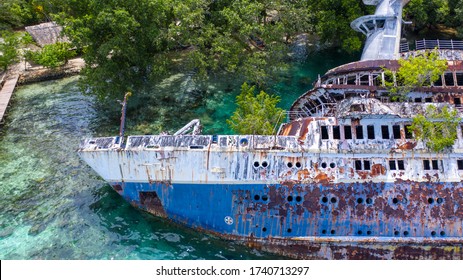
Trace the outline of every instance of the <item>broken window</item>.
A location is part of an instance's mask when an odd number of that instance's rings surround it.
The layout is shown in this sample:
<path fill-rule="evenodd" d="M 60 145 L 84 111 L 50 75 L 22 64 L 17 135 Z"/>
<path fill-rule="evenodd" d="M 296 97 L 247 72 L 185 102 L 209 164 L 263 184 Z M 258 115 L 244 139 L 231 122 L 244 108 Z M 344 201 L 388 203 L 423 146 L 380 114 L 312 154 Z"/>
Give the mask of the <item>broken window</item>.
<path fill-rule="evenodd" d="M 439 170 L 439 161 L 437 160 L 423 160 L 423 164 L 424 170 Z"/>
<path fill-rule="evenodd" d="M 389 166 L 390 170 L 405 170 L 404 165 L 404 160 L 390 160 L 389 162 Z"/>
<path fill-rule="evenodd" d="M 364 162 L 364 170 L 370 170 L 370 161 L 368 160 L 364 160 L 363 164 Z"/>
<path fill-rule="evenodd" d="M 411 129 L 410 128 L 410 124 L 404 124 L 405 134 L 405 138 L 408 139 L 413 139 L 413 134 Z"/>
<path fill-rule="evenodd" d="M 456 73 L 456 81 L 458 86 L 463 86 L 463 73 Z"/>
<path fill-rule="evenodd" d="M 424 170 L 428 170 L 432 169 L 430 167 L 430 161 L 428 160 L 423 160 L 423 166 Z"/>
<path fill-rule="evenodd" d="M 463 170 L 463 160 L 457 160 L 458 170 Z"/>
<path fill-rule="evenodd" d="M 389 136 L 389 127 L 387 125 L 383 125 L 382 127 L 381 125 L 382 137 L 383 139 L 387 139 L 391 138 Z"/>
<path fill-rule="evenodd" d="M 361 160 L 355 160 L 355 170 L 362 170 L 362 164 Z"/>
<path fill-rule="evenodd" d="M 442 77 L 439 77 L 434 83 L 433 82 L 434 86 L 443 86 L 442 79 Z"/>
<path fill-rule="evenodd" d="M 400 126 L 401 125 L 394 125 L 392 126 L 393 130 L 393 135 L 394 139 L 401 139 Z"/>
<path fill-rule="evenodd" d="M 344 126 L 344 135 L 345 139 L 352 139 L 352 135 L 351 126 Z"/>
<path fill-rule="evenodd" d="M 374 126 L 372 125 L 368 125 L 367 128 L 367 133 L 368 139 L 375 139 L 375 137 Z"/>
<path fill-rule="evenodd" d="M 337 140 L 341 139 L 340 134 L 340 126 L 333 126 L 333 139 L 339 139 Z"/>
<path fill-rule="evenodd" d="M 321 126 L 321 136 L 323 140 L 329 139 L 328 131 L 328 127 L 326 126 Z"/>
<path fill-rule="evenodd" d="M 454 86 L 454 82 L 453 73 L 449 72 L 451 73 L 445 73 L 444 76 L 445 85 L 448 86 Z"/>
<path fill-rule="evenodd" d="M 404 165 L 404 160 L 397 160 L 397 165 L 399 170 L 405 170 Z"/>
<path fill-rule="evenodd" d="M 459 97 L 455 97 L 457 98 L 454 98 L 454 105 L 457 107 L 461 107 L 461 99 Z"/>
<path fill-rule="evenodd" d="M 355 127 L 356 129 L 356 137 L 357 139 L 361 139 L 365 138 L 363 136 L 363 126 L 359 125 Z"/>
<path fill-rule="evenodd" d="M 371 164 L 369 160 L 363 160 L 363 166 L 362 164 L 362 160 L 355 160 L 355 170 L 370 170 L 371 168 Z"/>

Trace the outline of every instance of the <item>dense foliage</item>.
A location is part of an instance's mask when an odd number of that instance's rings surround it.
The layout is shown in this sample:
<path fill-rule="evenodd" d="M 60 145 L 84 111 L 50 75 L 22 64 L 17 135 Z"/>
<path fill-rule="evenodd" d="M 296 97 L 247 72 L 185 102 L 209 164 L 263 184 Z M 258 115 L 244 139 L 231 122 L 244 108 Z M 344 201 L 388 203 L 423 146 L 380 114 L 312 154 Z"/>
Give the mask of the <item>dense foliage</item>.
<path fill-rule="evenodd" d="M 417 139 L 425 141 L 426 144 L 429 149 L 435 152 L 439 152 L 452 146 L 457 138 L 457 128 L 461 119 L 457 117 L 457 111 L 450 109 L 446 106 L 439 110 L 434 105 L 428 105 L 425 115 L 419 114 L 413 118 L 413 122 L 410 128 L 414 132 Z"/>
<path fill-rule="evenodd" d="M 246 83 L 244 83 L 241 88 L 241 92 L 236 99 L 237 108 L 232 116 L 227 122 L 231 129 L 240 134 L 248 134 L 271 135 L 275 133 L 279 126 L 285 120 L 285 111 L 276 106 L 281 99 L 277 96 L 271 96 L 263 91 L 256 95 L 255 94 L 255 86 L 250 86 Z"/>
<path fill-rule="evenodd" d="M 455 30 L 450 30 L 452 36 L 459 38 L 463 38 L 463 0 L 411 0 L 405 8 L 405 17 L 413 22 L 413 28 L 417 31 L 425 31 L 429 29 L 437 29 L 441 24 L 443 28 L 452 28 Z"/>
<path fill-rule="evenodd" d="M 25 58 L 37 64 L 50 68 L 55 68 L 66 64 L 72 57 L 76 56 L 76 51 L 71 49 L 71 44 L 62 42 L 57 42 L 57 43 L 44 46 L 40 51 L 32 52 L 27 52 Z"/>
<path fill-rule="evenodd" d="M 18 61 L 19 60 L 19 56 L 17 48 L 18 48 L 20 41 L 17 35 L 10 32 L 3 31 L 5 32 L 0 33 L 0 70 L 7 70 L 8 66 Z"/>
<path fill-rule="evenodd" d="M 399 68 L 395 75 L 395 84 L 392 77 L 394 76 L 392 71 L 388 70 L 384 73 L 389 76 L 389 80 L 386 84 L 389 88 L 390 94 L 394 102 L 395 101 L 400 101 L 405 98 L 405 95 L 413 89 L 424 86 L 429 86 L 438 80 L 448 67 L 447 61 L 439 57 L 438 51 L 423 51 L 422 53 L 415 56 L 411 56 L 406 59 L 399 59 Z"/>

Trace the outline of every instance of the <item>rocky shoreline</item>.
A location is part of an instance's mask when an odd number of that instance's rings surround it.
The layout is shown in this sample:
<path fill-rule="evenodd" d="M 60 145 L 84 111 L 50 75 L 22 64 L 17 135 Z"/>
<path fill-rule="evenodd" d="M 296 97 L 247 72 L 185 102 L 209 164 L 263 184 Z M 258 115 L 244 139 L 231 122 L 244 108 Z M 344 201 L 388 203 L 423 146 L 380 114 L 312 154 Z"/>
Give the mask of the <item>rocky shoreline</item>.
<path fill-rule="evenodd" d="M 33 67 L 29 67 L 21 69 L 20 74 L 17 85 L 23 85 L 30 84 L 43 81 L 59 79 L 70 76 L 78 75 L 82 69 L 85 65 L 84 60 L 80 58 L 76 58 L 71 60 L 64 66 L 58 68 L 52 69 L 45 68 L 40 66 Z"/>

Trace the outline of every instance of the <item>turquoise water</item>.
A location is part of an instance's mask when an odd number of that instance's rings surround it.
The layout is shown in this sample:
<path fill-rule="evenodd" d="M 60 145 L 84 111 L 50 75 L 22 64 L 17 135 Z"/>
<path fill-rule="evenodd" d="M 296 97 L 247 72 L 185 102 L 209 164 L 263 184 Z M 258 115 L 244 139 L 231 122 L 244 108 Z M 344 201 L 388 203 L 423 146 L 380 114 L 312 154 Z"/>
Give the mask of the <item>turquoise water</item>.
<path fill-rule="evenodd" d="M 117 116 L 109 116 L 98 106 L 93 98 L 82 94 L 77 85 L 78 76 L 57 81 L 45 82 L 22 87 L 16 90 L 6 123 L 0 131 L 0 259 L 227 259 L 275 259 L 279 257 L 222 240 L 149 215 L 134 208 L 117 195 L 111 188 L 77 157 L 76 150 L 81 139 L 86 137 L 118 134 Z M 128 115 L 128 131 L 135 133 L 156 133 L 162 130 L 175 130 L 191 118 L 198 117 L 202 120 L 206 133 L 225 133 L 230 132 L 224 123 L 234 110 L 234 99 L 240 87 L 224 77 L 210 83 L 202 93 L 208 96 L 207 102 L 198 102 L 187 75 L 176 75 L 155 86 L 153 90 L 165 92 L 167 100 L 149 99 L 137 109 L 149 111 L 151 114 L 138 114 L 133 109 Z M 316 76 L 333 67 L 356 58 L 328 50 L 311 57 L 306 63 L 295 65 L 283 76 L 282 80 L 270 87 L 270 92 L 282 95 L 281 107 L 287 108 L 297 96 L 309 89 Z M 156 119 L 145 117 L 155 115 Z"/>

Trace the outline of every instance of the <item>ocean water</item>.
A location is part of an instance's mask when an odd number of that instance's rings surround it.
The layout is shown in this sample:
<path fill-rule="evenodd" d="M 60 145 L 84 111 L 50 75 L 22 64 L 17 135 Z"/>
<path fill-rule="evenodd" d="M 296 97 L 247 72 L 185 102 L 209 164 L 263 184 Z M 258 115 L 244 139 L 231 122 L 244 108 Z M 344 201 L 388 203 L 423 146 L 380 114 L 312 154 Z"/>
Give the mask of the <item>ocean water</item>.
<path fill-rule="evenodd" d="M 129 205 L 77 157 L 76 150 L 80 142 L 84 137 L 114 135 L 118 133 L 118 123 L 99 107 L 93 97 L 83 95 L 77 86 L 78 76 L 61 80 L 39 83 L 21 87 L 17 89 L 4 126 L 0 130 L 0 259 L 166 259 L 173 260 L 212 259 L 277 259 L 281 257 L 262 252 L 208 235 L 147 214 Z M 153 88 L 172 96 L 178 95 L 172 101 L 147 103 L 146 109 L 156 113 L 156 119 L 135 115 L 129 111 L 127 127 L 129 133 L 157 132 L 161 130 L 175 130 L 193 117 L 200 118 L 203 123 L 205 133 L 230 133 L 224 122 L 235 109 L 234 102 L 239 86 L 228 80 L 211 81 L 207 88 L 208 101 L 196 102 L 193 91 L 184 92 L 190 87 L 188 75 L 174 75 Z M 351 56 L 332 50 L 311 55 L 306 62 L 296 64 L 276 83 L 270 87 L 269 92 L 282 96 L 281 107 L 288 108 L 299 95 L 311 88 L 311 83 L 329 68 L 354 60 L 357 56 Z M 183 105 L 181 113 L 175 107 Z"/>

